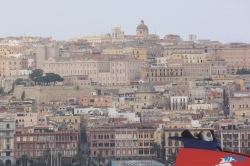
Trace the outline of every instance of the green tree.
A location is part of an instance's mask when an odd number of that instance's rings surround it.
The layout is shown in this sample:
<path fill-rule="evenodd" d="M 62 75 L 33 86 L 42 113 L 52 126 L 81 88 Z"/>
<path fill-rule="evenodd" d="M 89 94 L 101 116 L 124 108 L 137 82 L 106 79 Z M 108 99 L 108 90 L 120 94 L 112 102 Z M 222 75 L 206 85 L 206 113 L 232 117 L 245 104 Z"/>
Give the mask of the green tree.
<path fill-rule="evenodd" d="M 46 73 L 46 77 L 45 75 L 42 80 L 43 82 L 49 84 L 47 83 L 52 83 L 53 81 L 53 83 L 57 82 L 61 82 L 65 80 L 60 76 L 60 75 L 52 73 Z"/>
<path fill-rule="evenodd" d="M 151 150 L 154 154 L 155 152 L 155 157 L 156 159 L 159 155 L 160 151 L 160 146 L 157 142 L 153 142 L 151 145 Z"/>
<path fill-rule="evenodd" d="M 36 85 L 36 82 L 41 82 L 43 74 L 43 70 L 39 69 L 34 69 L 36 70 L 33 70 L 31 74 L 29 76 L 30 79 L 35 82 Z"/>
<path fill-rule="evenodd" d="M 139 118 L 140 116 L 140 122 L 142 122 L 142 119 L 141 112 L 136 112 L 136 114 Z"/>
<path fill-rule="evenodd" d="M 22 166 L 27 166 L 28 165 L 29 159 L 27 155 L 22 155 L 20 158 L 20 159 Z"/>
<path fill-rule="evenodd" d="M 81 166 L 86 163 L 86 157 L 80 152 L 78 152 L 74 157 L 75 161 L 77 165 Z"/>
<path fill-rule="evenodd" d="M 105 160 L 100 152 L 97 156 L 96 161 L 98 162 L 98 166 L 100 166 L 100 164 L 105 162 Z"/>
<path fill-rule="evenodd" d="M 5 94 L 4 89 L 3 87 L 0 87 L 0 95 L 1 95 Z"/>
<path fill-rule="evenodd" d="M 23 91 L 21 97 L 22 100 L 26 99 L 25 98 L 25 91 Z"/>
<path fill-rule="evenodd" d="M 4 166 L 5 165 L 1 159 L 0 162 L 0 166 Z"/>

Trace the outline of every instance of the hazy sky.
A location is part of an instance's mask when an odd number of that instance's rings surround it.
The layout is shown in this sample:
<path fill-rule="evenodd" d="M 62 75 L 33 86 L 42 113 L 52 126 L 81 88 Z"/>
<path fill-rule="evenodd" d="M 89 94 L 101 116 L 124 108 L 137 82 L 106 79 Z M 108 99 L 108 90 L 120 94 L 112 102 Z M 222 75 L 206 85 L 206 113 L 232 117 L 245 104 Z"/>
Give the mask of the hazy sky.
<path fill-rule="evenodd" d="M 74 37 L 80 37 L 88 35 L 99 35 L 103 32 L 110 32 L 111 28 L 121 26 L 127 35 L 134 35 L 137 26 L 142 19 L 149 28 L 149 33 L 155 33 L 162 38 L 166 34 L 179 34 L 184 40 L 188 40 L 189 34 L 196 34 L 199 39 L 205 39 L 218 40 L 222 42 L 250 42 L 250 0 L 0 0 L 0 21 L 0 38 L 10 36 L 23 36 L 25 31 L 26 36 L 40 36 L 44 37 L 51 36 L 55 39 L 62 40 Z"/>

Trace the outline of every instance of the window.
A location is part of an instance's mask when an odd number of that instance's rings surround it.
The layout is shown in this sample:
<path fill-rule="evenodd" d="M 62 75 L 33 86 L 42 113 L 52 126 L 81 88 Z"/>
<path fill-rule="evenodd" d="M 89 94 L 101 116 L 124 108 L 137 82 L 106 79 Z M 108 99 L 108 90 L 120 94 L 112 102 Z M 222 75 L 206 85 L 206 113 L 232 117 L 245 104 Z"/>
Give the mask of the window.
<path fill-rule="evenodd" d="M 6 128 L 10 128 L 10 125 L 8 124 L 7 123 Z"/>

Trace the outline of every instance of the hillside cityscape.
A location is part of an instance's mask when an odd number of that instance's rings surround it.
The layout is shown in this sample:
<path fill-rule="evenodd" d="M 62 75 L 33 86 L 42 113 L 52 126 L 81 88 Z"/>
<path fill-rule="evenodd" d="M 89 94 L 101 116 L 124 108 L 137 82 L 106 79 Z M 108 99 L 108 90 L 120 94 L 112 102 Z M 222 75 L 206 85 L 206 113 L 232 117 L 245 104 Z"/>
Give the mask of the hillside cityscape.
<path fill-rule="evenodd" d="M 183 130 L 187 129 L 196 137 L 201 130 L 212 141 L 212 129 L 222 149 L 250 155 L 250 44 L 241 42 L 222 43 L 208 39 L 200 39 L 196 34 L 189 34 L 189 40 L 183 40 L 184 36 L 176 34 L 156 35 L 147 24 L 147 20 L 138 20 L 138 25 L 133 25 L 135 34 L 127 34 L 120 26 L 111 28 L 109 33 L 102 33 L 98 36 L 89 36 L 70 38 L 66 40 L 55 40 L 51 37 L 23 36 L 11 36 L 0 39 L 0 166 L 108 166 L 130 166 L 134 165 L 153 166 L 174 166 L 179 149 L 184 146 L 182 142 L 168 139 L 172 136 L 181 136 Z"/>

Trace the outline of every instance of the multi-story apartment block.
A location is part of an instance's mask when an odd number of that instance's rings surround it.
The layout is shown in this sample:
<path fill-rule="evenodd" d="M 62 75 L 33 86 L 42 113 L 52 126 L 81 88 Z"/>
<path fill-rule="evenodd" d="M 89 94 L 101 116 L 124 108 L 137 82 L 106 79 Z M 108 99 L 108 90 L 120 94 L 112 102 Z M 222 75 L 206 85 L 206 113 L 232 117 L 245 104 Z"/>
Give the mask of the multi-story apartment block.
<path fill-rule="evenodd" d="M 214 54 L 212 55 L 217 57 L 217 59 L 222 59 L 226 61 L 227 63 L 227 73 L 234 74 L 236 74 L 239 69 L 245 68 L 249 69 L 250 55 L 250 46 L 249 44 L 241 43 L 231 43 L 229 44 L 219 45 L 215 45 L 214 44 L 213 49 Z"/>
<path fill-rule="evenodd" d="M 14 159 L 17 160 L 16 163 L 19 164 L 20 162 L 19 158 L 23 155 L 27 155 L 29 159 L 30 158 L 37 158 L 43 156 L 43 152 L 48 149 L 50 149 L 54 152 L 56 153 L 60 153 L 69 160 L 72 161 L 74 155 L 78 152 L 79 148 L 79 133 L 77 132 L 72 132 L 63 130 L 61 131 L 54 131 L 53 126 L 52 128 L 48 126 L 36 126 L 32 129 L 17 129 L 15 130 L 14 139 Z"/>
<path fill-rule="evenodd" d="M 188 109 L 188 96 L 171 96 L 170 100 L 171 104 L 170 103 L 171 109 L 172 110 L 184 110 Z"/>
<path fill-rule="evenodd" d="M 80 100 L 80 104 L 84 106 L 88 106 L 101 107 L 108 107 L 112 106 L 113 100 L 111 97 L 99 96 L 83 96 Z"/>
<path fill-rule="evenodd" d="M 142 69 L 140 74 L 141 76 L 141 78 L 148 77 L 150 82 L 165 81 L 169 82 L 170 83 L 176 83 L 183 84 L 183 74 L 184 72 L 182 67 L 180 66 L 169 66 L 164 68 L 156 67 L 150 67 Z"/>
<path fill-rule="evenodd" d="M 206 63 L 209 59 L 210 61 L 210 54 L 208 53 L 185 53 L 179 52 L 181 53 L 175 52 L 177 53 L 173 53 L 170 57 L 170 59 L 182 59 L 183 61 L 183 63 Z"/>
<path fill-rule="evenodd" d="M 123 48 L 121 47 L 110 47 L 106 48 L 102 50 L 102 54 L 111 54 L 109 55 L 113 54 L 115 55 L 119 54 L 123 54 Z"/>
<path fill-rule="evenodd" d="M 10 48 L 6 48 L 8 47 L 4 48 L 0 48 L 0 57 L 3 57 L 8 58 L 14 55 L 14 53 L 12 49 Z"/>
<path fill-rule="evenodd" d="M 137 58 L 145 61 L 147 60 L 147 49 L 143 47 L 135 47 L 137 48 L 133 48 L 132 51 L 132 56 L 133 58 Z"/>
<path fill-rule="evenodd" d="M 34 70 L 36 67 L 36 56 L 34 55 L 23 55 L 21 56 L 22 62 L 22 69 L 29 69 Z"/>
<path fill-rule="evenodd" d="M 136 124 L 130 124 L 135 127 L 117 128 L 100 128 L 90 129 L 88 132 L 90 144 L 89 150 L 90 157 L 93 158 L 100 154 L 101 154 L 105 157 L 115 157 L 118 159 L 126 158 L 129 159 L 135 159 L 139 157 L 151 157 L 155 156 L 151 149 L 151 143 L 155 141 L 155 133 L 156 129 L 152 128 L 136 127 Z M 142 124 L 137 124 L 140 126 Z"/>
<path fill-rule="evenodd" d="M 115 145 L 115 130 L 113 129 L 91 129 L 88 131 L 89 147 L 89 153 L 90 157 L 95 157 L 99 154 L 101 154 L 105 157 L 116 156 Z"/>
<path fill-rule="evenodd" d="M 178 126 L 172 127 L 173 126 L 165 127 L 163 128 L 165 137 L 165 151 L 166 157 L 171 155 L 173 154 L 177 154 L 179 149 L 179 148 L 183 147 L 183 143 L 181 141 L 177 141 L 168 139 L 168 137 L 174 136 L 178 136 L 180 137 L 182 132 L 187 128 L 194 136 L 197 136 L 198 133 L 202 131 L 212 140 L 212 137 L 210 131 L 213 128 L 189 128 L 187 124 L 186 126 L 183 126 L 183 128 L 177 127 Z"/>
<path fill-rule="evenodd" d="M 183 63 L 184 76 L 197 77 L 209 77 L 211 73 L 211 67 L 210 63 L 185 63 L 184 65 Z"/>
<path fill-rule="evenodd" d="M 225 120 L 223 121 L 215 122 L 214 127 L 218 140 L 220 143 L 222 148 L 226 148 L 235 152 L 244 153 L 250 148 L 250 140 L 249 142 L 250 137 L 250 133 L 249 126 L 243 126 L 238 123 L 234 122 L 230 120 Z"/>
<path fill-rule="evenodd" d="M 15 76 L 19 75 L 19 69 L 21 69 L 22 63 L 21 64 L 21 59 L 17 58 L 1 58 L 0 61 L 0 75 L 3 76 L 11 76 L 9 75 Z"/>
<path fill-rule="evenodd" d="M 230 113 L 231 112 L 233 114 L 239 109 L 243 108 L 247 108 L 250 107 L 249 101 L 250 99 L 250 91 L 248 90 L 241 90 L 243 91 L 238 91 L 234 93 L 232 97 L 229 98 Z"/>
<path fill-rule="evenodd" d="M 7 166 L 14 164 L 14 140 L 13 133 L 14 135 L 15 124 L 14 119 L 6 117 L 2 119 L 0 119 L 0 134 L 1 132 L 0 141 L 0 160 Z"/>
<path fill-rule="evenodd" d="M 139 73 L 141 69 L 146 67 L 146 62 L 135 58 L 121 58 L 108 60 L 100 59 L 88 59 L 82 60 L 84 59 L 58 58 L 52 58 L 43 62 L 43 70 L 47 73 L 52 72 L 58 74 L 62 76 L 78 75 L 88 75 L 88 77 L 94 84 L 117 85 L 129 85 L 131 80 L 140 78 Z"/>
<path fill-rule="evenodd" d="M 180 54 L 181 53 L 185 54 L 192 53 L 208 53 L 210 52 L 210 48 L 207 46 L 203 44 L 201 44 L 190 42 L 183 42 L 182 44 L 172 45 L 164 46 L 164 50 L 163 53 L 165 57 L 170 56 L 174 53 Z"/>
<path fill-rule="evenodd" d="M 214 75 L 225 75 L 227 72 L 227 61 L 221 60 L 220 61 L 218 60 L 216 61 L 210 61 L 211 67 L 211 74 Z"/>
<path fill-rule="evenodd" d="M 47 119 L 44 115 L 40 115 L 37 113 L 17 113 L 15 117 L 15 127 L 18 128 L 29 127 L 39 125 L 47 125 Z"/>

